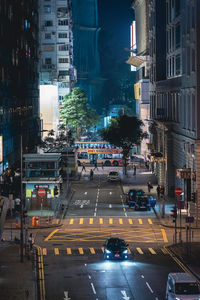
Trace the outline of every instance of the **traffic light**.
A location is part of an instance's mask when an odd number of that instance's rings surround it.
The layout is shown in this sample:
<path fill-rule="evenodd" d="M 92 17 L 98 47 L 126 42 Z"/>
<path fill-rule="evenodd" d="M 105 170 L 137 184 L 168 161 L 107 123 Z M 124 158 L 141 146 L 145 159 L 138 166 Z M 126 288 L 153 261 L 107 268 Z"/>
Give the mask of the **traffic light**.
<path fill-rule="evenodd" d="M 194 191 L 191 195 L 191 202 L 192 200 L 195 204 L 196 200 L 196 193 Z"/>
<path fill-rule="evenodd" d="M 54 196 L 58 195 L 58 187 L 56 185 L 54 188 Z"/>
<path fill-rule="evenodd" d="M 177 208 L 175 204 L 173 208 L 170 212 L 172 213 L 170 214 L 173 219 L 173 221 L 175 221 L 177 217 Z"/>

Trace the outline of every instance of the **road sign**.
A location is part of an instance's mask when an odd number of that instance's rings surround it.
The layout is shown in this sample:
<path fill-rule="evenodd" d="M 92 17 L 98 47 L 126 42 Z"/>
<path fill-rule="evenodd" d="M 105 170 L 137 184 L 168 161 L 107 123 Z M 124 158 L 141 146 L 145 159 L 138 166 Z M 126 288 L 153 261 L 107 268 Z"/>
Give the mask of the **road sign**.
<path fill-rule="evenodd" d="M 46 195 L 46 190 L 44 189 L 38 189 L 38 193 L 37 191 L 38 195 L 38 196 L 42 197 Z"/>
<path fill-rule="evenodd" d="M 186 219 L 186 223 L 194 223 L 194 217 L 192 216 L 187 216 Z"/>
<path fill-rule="evenodd" d="M 181 195 L 183 191 L 182 192 L 182 188 L 177 187 L 175 190 L 175 194 L 179 196 L 180 195 Z"/>

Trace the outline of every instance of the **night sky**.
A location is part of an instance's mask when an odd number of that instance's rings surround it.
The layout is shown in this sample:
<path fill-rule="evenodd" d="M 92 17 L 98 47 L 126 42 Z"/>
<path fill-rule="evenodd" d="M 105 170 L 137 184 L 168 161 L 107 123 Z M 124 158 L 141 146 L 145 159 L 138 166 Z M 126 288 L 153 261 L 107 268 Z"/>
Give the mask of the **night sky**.
<path fill-rule="evenodd" d="M 114 51 L 112 52 L 118 62 L 122 63 L 129 58 L 129 53 L 124 50 L 124 48 L 130 48 L 130 25 L 134 18 L 134 12 L 131 6 L 134 0 L 98 0 L 99 10 L 99 25 L 103 31 L 104 29 L 110 37 L 110 47 L 112 47 Z"/>

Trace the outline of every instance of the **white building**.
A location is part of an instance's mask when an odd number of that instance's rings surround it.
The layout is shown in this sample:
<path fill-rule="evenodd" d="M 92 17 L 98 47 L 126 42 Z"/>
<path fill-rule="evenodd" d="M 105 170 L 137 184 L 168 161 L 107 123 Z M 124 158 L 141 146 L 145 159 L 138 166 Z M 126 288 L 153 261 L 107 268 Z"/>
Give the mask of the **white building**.
<path fill-rule="evenodd" d="M 65 95 L 70 93 L 76 79 L 76 73 L 73 64 L 73 45 L 72 22 L 72 11 L 71 0 L 39 0 L 39 21 L 40 43 L 39 47 L 40 51 L 39 53 L 40 61 L 40 86 L 46 85 L 44 94 L 44 88 L 40 95 L 40 108 L 41 118 L 43 118 L 43 129 L 49 129 L 52 123 L 52 129 L 56 130 L 56 128 L 59 123 L 59 109 L 62 105 L 63 98 Z M 57 97 L 53 101 L 52 96 L 48 100 L 54 103 L 54 108 L 53 114 L 48 114 L 43 111 L 43 107 L 46 107 L 47 97 L 51 93 L 52 85 L 57 87 Z M 45 128 L 45 124 L 48 124 L 48 128 Z M 46 95 L 43 99 L 42 95 Z M 43 103 L 45 100 L 45 106 Z M 55 105 L 56 101 L 57 105 Z"/>

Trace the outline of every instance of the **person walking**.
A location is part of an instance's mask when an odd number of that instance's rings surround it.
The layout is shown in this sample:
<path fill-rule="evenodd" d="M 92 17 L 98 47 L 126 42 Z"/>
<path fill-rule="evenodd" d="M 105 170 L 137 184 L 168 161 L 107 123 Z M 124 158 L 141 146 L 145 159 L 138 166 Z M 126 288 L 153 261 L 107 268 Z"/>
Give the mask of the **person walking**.
<path fill-rule="evenodd" d="M 135 177 L 136 173 L 136 165 L 134 165 L 133 167 L 134 171 L 133 174 Z"/>
<path fill-rule="evenodd" d="M 157 197 L 160 198 L 160 193 L 161 189 L 159 184 L 156 189 L 157 193 Z"/>
<path fill-rule="evenodd" d="M 30 251 L 32 250 L 34 242 L 34 236 L 33 238 L 32 233 L 30 233 L 28 240 L 29 247 Z"/>
<path fill-rule="evenodd" d="M 97 162 L 95 162 L 94 165 L 94 171 L 95 169 L 98 170 Z"/>
<path fill-rule="evenodd" d="M 93 180 L 93 175 L 94 173 L 92 169 L 90 171 L 90 180 Z"/>
<path fill-rule="evenodd" d="M 84 170 L 86 172 L 85 164 L 83 162 L 82 167 L 82 172 Z"/>
<path fill-rule="evenodd" d="M 102 161 L 102 171 L 104 168 L 104 163 Z"/>
<path fill-rule="evenodd" d="M 149 182 L 148 180 L 147 185 L 149 194 L 150 192 L 153 187 L 150 180 Z"/>

